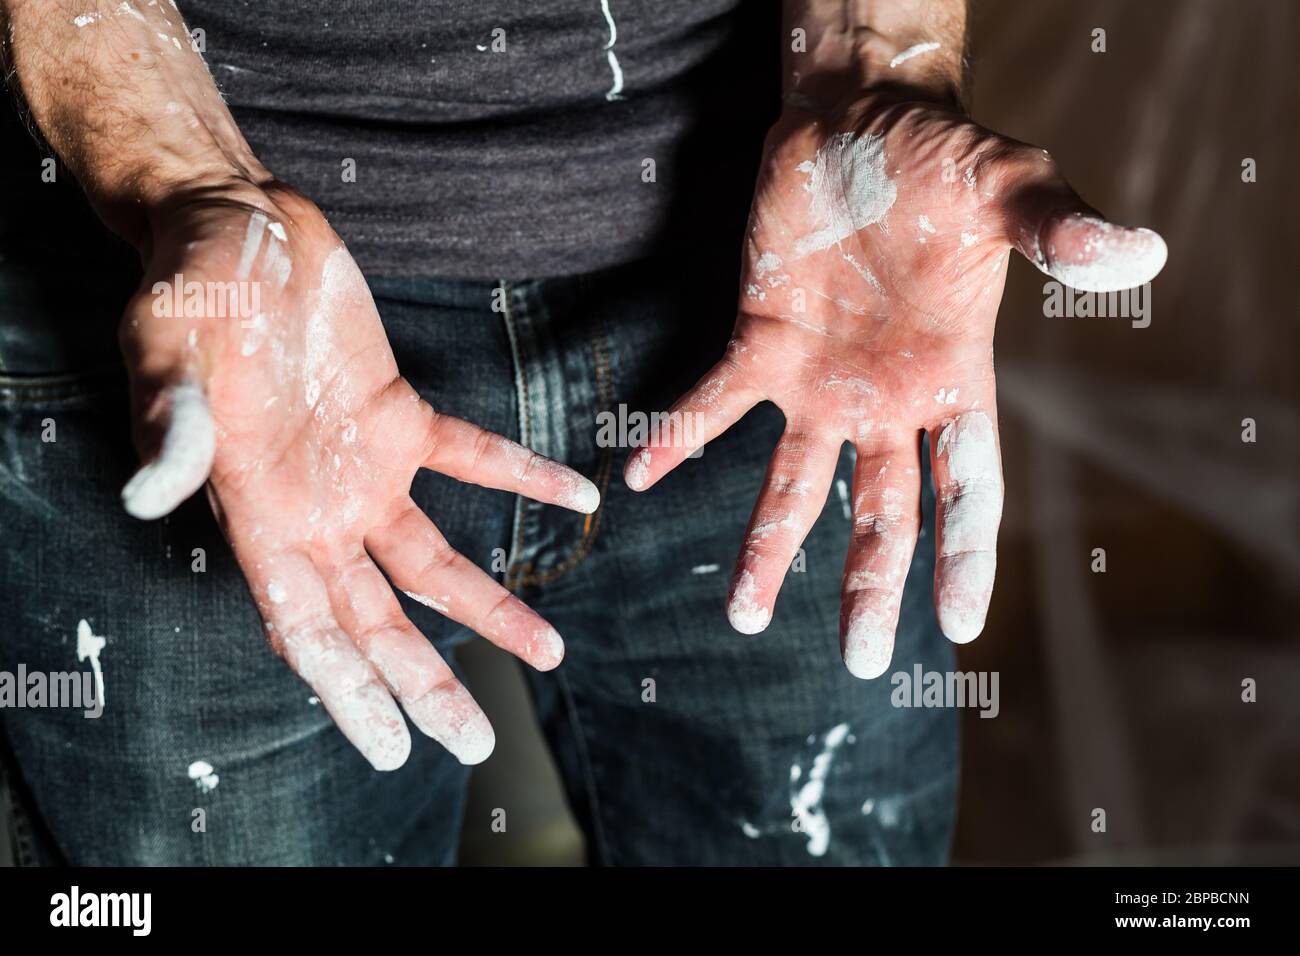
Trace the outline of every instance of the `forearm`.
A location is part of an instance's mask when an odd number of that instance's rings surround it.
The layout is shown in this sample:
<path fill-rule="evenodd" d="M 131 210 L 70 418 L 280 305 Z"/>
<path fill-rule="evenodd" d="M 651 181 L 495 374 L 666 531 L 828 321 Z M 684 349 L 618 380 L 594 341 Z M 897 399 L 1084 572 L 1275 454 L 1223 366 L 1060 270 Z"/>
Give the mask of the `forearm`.
<path fill-rule="evenodd" d="M 0 0 L 0 24 L 10 81 L 45 138 L 82 185 L 94 206 L 109 226 L 137 244 L 147 235 L 149 213 L 177 191 L 269 179 L 239 132 L 200 55 L 194 51 L 178 10 L 167 0 L 149 6 L 142 0 Z"/>
<path fill-rule="evenodd" d="M 906 95 L 959 105 L 962 99 L 967 0 L 784 0 L 784 91 L 788 102 L 830 106 L 869 92 L 898 91 Z M 794 30 L 803 29 L 803 44 L 797 43 Z"/>

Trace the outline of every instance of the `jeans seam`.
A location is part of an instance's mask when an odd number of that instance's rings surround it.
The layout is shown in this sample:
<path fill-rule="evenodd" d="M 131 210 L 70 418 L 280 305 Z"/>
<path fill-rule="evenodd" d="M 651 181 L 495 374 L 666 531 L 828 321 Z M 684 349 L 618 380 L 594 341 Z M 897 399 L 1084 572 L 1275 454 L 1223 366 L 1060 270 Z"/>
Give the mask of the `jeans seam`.
<path fill-rule="evenodd" d="M 590 754 L 572 693 L 565 675 L 557 670 L 555 676 L 562 697 L 574 740 L 575 748 L 590 809 L 591 828 L 597 862 L 603 865 L 610 865 L 608 845 L 604 834 L 602 816 L 602 806 L 599 798 Z"/>
<path fill-rule="evenodd" d="M 590 553 L 598 536 L 604 511 L 604 499 L 612 472 L 613 448 L 603 450 L 595 481 L 601 495 L 601 503 L 596 512 L 586 517 L 581 538 L 569 555 L 548 571 L 538 574 L 530 573 L 532 561 L 512 563 L 508 572 L 506 586 L 511 589 L 529 585 L 536 586 L 551 583 L 578 566 Z M 594 362 L 597 396 L 597 403 L 601 409 L 608 409 L 612 404 L 608 339 L 601 324 L 590 338 Z M 523 554 L 522 519 L 517 524 L 516 554 Z"/>
<path fill-rule="evenodd" d="M 19 867 L 36 867 L 41 864 L 35 849 L 36 840 L 33 828 L 18 794 L 10 779 L 15 771 L 0 764 L 0 793 L 9 815 L 9 832 L 12 839 L 15 864 Z"/>
<path fill-rule="evenodd" d="M 499 279 L 499 286 L 502 290 L 503 320 L 512 358 L 518 409 L 519 442 L 529 448 L 530 418 L 526 364 L 524 360 L 522 339 L 516 326 L 516 321 L 510 306 L 510 287 L 506 279 Z M 524 546 L 524 523 L 526 504 L 522 496 L 516 495 L 512 534 L 512 545 L 505 572 L 505 587 L 510 588 L 511 571 L 521 559 Z"/>

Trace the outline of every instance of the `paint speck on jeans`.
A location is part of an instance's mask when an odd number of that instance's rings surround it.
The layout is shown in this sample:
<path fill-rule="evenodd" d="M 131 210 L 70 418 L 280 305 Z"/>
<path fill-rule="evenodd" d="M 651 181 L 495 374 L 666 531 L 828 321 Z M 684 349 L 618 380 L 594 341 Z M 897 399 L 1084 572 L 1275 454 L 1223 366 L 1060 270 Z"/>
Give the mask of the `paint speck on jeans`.
<path fill-rule="evenodd" d="M 719 564 L 703 564 L 692 567 L 691 572 L 694 575 L 702 575 L 715 573 L 720 570 Z"/>
<path fill-rule="evenodd" d="M 211 764 L 202 760 L 191 763 L 188 769 L 188 776 L 194 782 L 197 789 L 203 793 L 209 793 L 219 785 L 219 776 L 214 770 Z"/>
<path fill-rule="evenodd" d="M 835 484 L 837 493 L 841 501 L 843 517 L 847 520 L 852 520 L 852 514 L 848 488 L 847 483 L 844 479 L 837 479 Z"/>
<path fill-rule="evenodd" d="M 901 801 L 896 797 L 882 798 L 878 801 L 870 798 L 864 802 L 861 809 L 862 814 L 866 816 L 874 816 L 882 827 L 892 828 L 897 826 L 900 819 Z"/>
<path fill-rule="evenodd" d="M 745 836 L 750 839 L 758 839 L 761 834 L 760 830 L 747 820 L 741 820 L 741 829 Z"/>
<path fill-rule="evenodd" d="M 806 849 L 810 856 L 820 857 L 825 855 L 830 845 L 830 825 L 824 809 L 824 801 L 826 781 L 837 750 L 849 737 L 849 724 L 841 723 L 830 729 L 822 739 L 822 749 L 814 758 L 802 785 L 798 785 L 805 776 L 799 763 L 792 764 L 790 802 L 796 832 L 803 834 L 807 841 Z"/>
<path fill-rule="evenodd" d="M 96 686 L 96 702 L 101 709 L 104 705 L 104 685 L 100 654 L 105 647 L 107 642 L 105 637 L 94 635 L 92 630 L 87 620 L 83 619 L 78 623 L 77 658 L 80 663 L 89 659 L 91 664 Z"/>

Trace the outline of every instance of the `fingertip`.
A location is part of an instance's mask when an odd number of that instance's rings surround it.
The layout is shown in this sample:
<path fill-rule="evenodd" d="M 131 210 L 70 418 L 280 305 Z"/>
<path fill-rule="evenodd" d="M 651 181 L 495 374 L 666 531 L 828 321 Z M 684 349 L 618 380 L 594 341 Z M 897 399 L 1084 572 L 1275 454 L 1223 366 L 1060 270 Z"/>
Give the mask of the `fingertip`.
<path fill-rule="evenodd" d="M 535 633 L 528 647 L 529 661 L 538 671 L 545 672 L 553 670 L 563 661 L 565 654 L 565 644 L 557 631 L 549 625 L 545 625 Z"/>
<path fill-rule="evenodd" d="M 941 583 L 936 598 L 936 609 L 941 629 L 950 642 L 964 644 L 974 641 L 983 630 L 991 597 L 996 564 L 995 554 L 988 552 L 968 552 L 940 558 L 938 572 Z"/>
<path fill-rule="evenodd" d="M 474 765 L 484 762 L 495 748 L 495 733 L 487 717 L 463 685 L 453 680 L 432 690 L 417 700 L 405 703 L 408 715 L 420 730 L 438 742 L 463 765 Z"/>
<path fill-rule="evenodd" d="M 1037 263 L 1042 270 L 1071 288 L 1093 292 L 1113 292 L 1144 285 L 1158 275 L 1168 260 L 1168 246 L 1157 232 L 1147 228 L 1119 226 L 1092 215 L 1076 213 L 1057 220 L 1049 225 L 1043 240 L 1042 261 Z"/>
<path fill-rule="evenodd" d="M 391 772 L 401 768 L 409 758 L 412 744 L 409 733 L 403 728 L 400 733 L 385 739 L 377 739 L 361 751 L 375 770 L 382 772 Z"/>
<path fill-rule="evenodd" d="M 626 484 L 631 490 L 639 492 L 644 490 L 650 485 L 650 472 L 649 468 L 652 457 L 651 448 L 643 447 L 632 454 L 625 466 L 624 473 L 624 479 Z"/>
<path fill-rule="evenodd" d="M 599 509 L 601 502 L 601 494 L 596 485 L 586 478 L 582 478 L 580 483 L 573 491 L 565 506 L 583 514 L 592 514 Z"/>
<path fill-rule="evenodd" d="M 982 632 L 985 621 L 985 613 L 950 605 L 941 605 L 938 610 L 940 627 L 946 637 L 954 644 L 967 644 L 973 642 Z"/>
<path fill-rule="evenodd" d="M 878 611 L 869 607 L 860 607 L 850 613 L 843 637 L 843 660 L 848 670 L 854 677 L 865 680 L 877 679 L 886 672 L 891 662 L 895 637 L 893 623 L 884 619 Z"/>
<path fill-rule="evenodd" d="M 376 684 L 370 684 L 332 699 L 322 697 L 322 701 L 340 729 L 376 771 L 387 772 L 397 770 L 407 762 L 412 746 L 410 736 L 396 703 L 387 690 Z"/>
<path fill-rule="evenodd" d="M 736 577 L 732 587 L 727 609 L 727 617 L 730 624 L 737 632 L 747 635 L 755 635 L 765 630 L 771 622 L 771 609 L 758 601 L 757 585 L 750 571 L 742 569 Z"/>
<path fill-rule="evenodd" d="M 486 716 L 480 711 L 477 720 L 462 729 L 448 749 L 462 765 L 471 766 L 483 763 L 490 757 L 495 748 L 495 732 Z"/>
<path fill-rule="evenodd" d="M 142 466 L 122 489 L 121 498 L 127 514 L 142 520 L 154 520 L 170 513 L 204 484 L 210 472 L 215 454 L 215 427 L 205 394 L 197 383 L 185 382 L 168 389 L 166 398 L 169 404 L 167 426 L 156 458 Z"/>
<path fill-rule="evenodd" d="M 120 495 L 124 509 L 131 517 L 147 521 L 163 517 L 174 509 L 176 502 L 169 500 L 154 490 L 156 467 L 152 462 L 141 466 L 122 488 Z"/>

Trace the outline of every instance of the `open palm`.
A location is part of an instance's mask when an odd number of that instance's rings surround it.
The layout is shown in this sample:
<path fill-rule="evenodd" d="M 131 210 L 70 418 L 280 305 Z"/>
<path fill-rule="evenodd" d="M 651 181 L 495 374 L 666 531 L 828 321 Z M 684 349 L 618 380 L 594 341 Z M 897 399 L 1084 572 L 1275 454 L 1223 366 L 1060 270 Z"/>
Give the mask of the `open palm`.
<path fill-rule="evenodd" d="M 1102 291 L 1144 283 L 1164 265 L 1164 244 L 1153 232 L 1111 226 L 1073 193 L 1044 152 L 987 131 L 948 109 L 921 103 L 874 110 L 865 105 L 831 117 L 790 109 L 769 135 L 750 217 L 735 331 L 722 360 L 674 406 L 672 422 L 693 422 L 695 444 L 718 436 L 759 401 L 770 400 L 784 411 L 787 425 L 771 461 L 731 583 L 727 617 L 738 631 L 756 634 L 768 625 L 786 571 L 824 504 L 843 442 L 852 442 L 857 452 L 853 494 L 853 533 L 845 567 L 840 632 L 845 663 L 860 678 L 880 676 L 890 664 L 903 587 L 920 524 L 920 434 L 930 431 L 939 512 L 935 595 L 941 629 L 955 642 L 972 641 L 982 628 L 994 580 L 996 539 L 1003 499 L 992 354 L 993 331 L 1011 248 L 1017 248 L 1040 268 L 1080 288 Z M 630 488 L 647 489 L 689 455 L 681 426 L 631 457 L 625 474 Z"/>
<path fill-rule="evenodd" d="M 486 758 L 495 742 L 487 719 L 438 653 L 404 616 L 388 579 L 421 602 L 476 631 L 539 669 L 555 668 L 564 653 L 560 637 L 546 622 L 450 546 L 408 494 L 416 469 L 430 468 L 463 480 L 590 512 L 599 504 L 596 489 L 581 476 L 502 437 L 433 410 L 400 375 L 365 280 L 315 207 L 290 190 L 276 189 L 251 201 L 207 198 L 176 208 L 155 230 L 144 285 L 124 316 L 123 336 L 146 463 L 122 492 L 127 509 L 140 518 L 161 517 L 208 480 L 212 502 L 250 587 L 274 649 L 311 685 L 341 730 L 378 769 L 392 769 L 404 763 L 411 744 L 397 700 L 416 726 L 469 764 Z M 203 287 L 257 288 L 256 309 L 246 314 L 157 315 L 157 295 L 176 277 Z"/>

